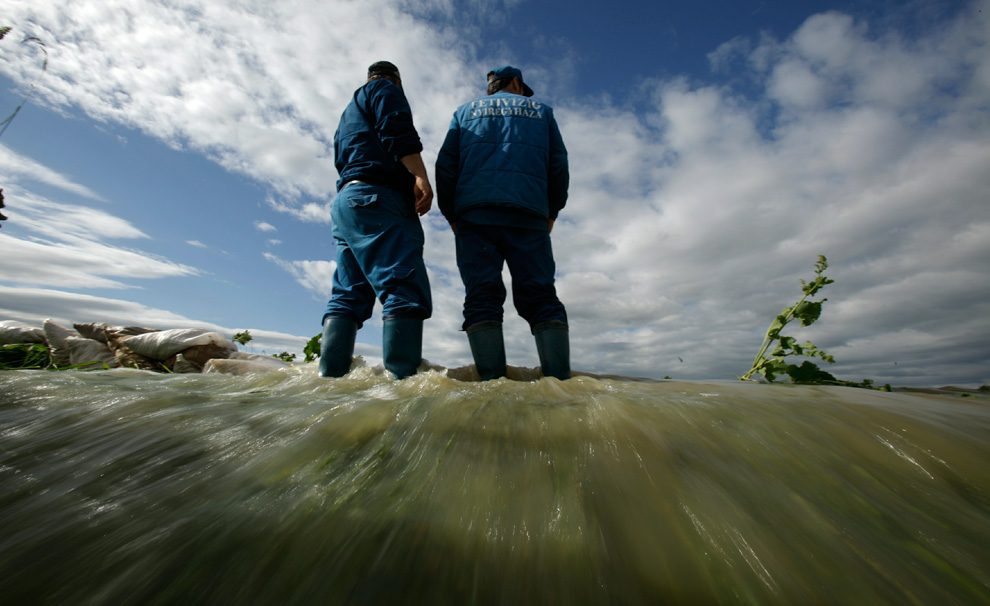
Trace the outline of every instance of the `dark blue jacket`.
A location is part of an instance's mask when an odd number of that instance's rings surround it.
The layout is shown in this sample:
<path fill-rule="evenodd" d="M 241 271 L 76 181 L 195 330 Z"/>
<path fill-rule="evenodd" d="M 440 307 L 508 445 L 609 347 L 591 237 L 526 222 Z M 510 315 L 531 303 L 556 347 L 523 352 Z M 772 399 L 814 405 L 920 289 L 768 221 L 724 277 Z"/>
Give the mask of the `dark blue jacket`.
<path fill-rule="evenodd" d="M 417 132 L 414 127 L 411 110 L 402 89 L 386 79 L 378 79 L 369 82 L 356 90 L 351 101 L 342 114 L 334 139 L 335 165 L 340 175 L 337 185 L 338 192 L 348 181 L 356 180 L 391 187 L 412 200 L 414 178 L 399 160 L 408 155 L 421 152 L 423 147 Z"/>
<path fill-rule="evenodd" d="M 474 223 L 512 225 L 547 229 L 547 219 L 555 219 L 567 200 L 569 177 L 567 153 L 551 107 L 535 99 L 502 91 L 461 105 L 455 112 L 436 164 L 436 187 L 438 206 L 449 222 L 463 218 Z"/>

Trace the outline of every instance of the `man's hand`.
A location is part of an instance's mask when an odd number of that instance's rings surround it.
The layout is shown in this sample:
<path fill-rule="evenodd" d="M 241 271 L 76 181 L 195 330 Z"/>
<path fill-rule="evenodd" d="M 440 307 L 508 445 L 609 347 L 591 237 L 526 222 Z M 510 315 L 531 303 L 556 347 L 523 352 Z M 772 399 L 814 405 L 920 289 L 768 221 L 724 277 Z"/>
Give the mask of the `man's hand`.
<path fill-rule="evenodd" d="M 548 222 L 548 233 L 552 232 L 555 221 L 553 219 L 549 219 Z"/>
<path fill-rule="evenodd" d="M 425 176 L 421 177 L 417 176 L 415 180 L 414 188 L 415 204 L 415 209 L 419 216 L 425 215 L 431 209 L 434 193 L 428 180 Z"/>
<path fill-rule="evenodd" d="M 400 159 L 405 168 L 415 177 L 414 187 L 415 209 L 417 213 L 421 216 L 427 213 L 431 207 L 434 194 L 430 184 L 426 169 L 419 153 L 415 153 L 406 156 Z"/>

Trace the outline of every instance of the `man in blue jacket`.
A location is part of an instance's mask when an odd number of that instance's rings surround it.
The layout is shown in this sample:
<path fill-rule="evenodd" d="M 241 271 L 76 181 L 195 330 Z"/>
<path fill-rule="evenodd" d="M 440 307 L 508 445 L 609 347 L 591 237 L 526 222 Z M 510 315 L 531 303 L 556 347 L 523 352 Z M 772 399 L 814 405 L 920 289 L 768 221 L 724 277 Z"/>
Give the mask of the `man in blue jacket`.
<path fill-rule="evenodd" d="M 532 98 L 533 92 L 524 82 L 520 69 L 506 65 L 488 73 L 488 95 L 460 106 L 455 112 L 437 160 L 436 171 L 438 206 L 454 230 L 458 266 L 466 291 L 463 323 L 478 372 L 485 381 L 507 374 L 502 326 L 506 290 L 501 277 L 503 263 L 508 265 L 512 278 L 513 298 L 517 311 L 530 324 L 536 343 L 543 374 L 561 379 L 570 379 L 569 337 L 566 311 L 556 294 L 554 283 L 555 266 L 549 235 L 560 210 L 566 205 L 569 176 L 567 152 L 550 106 Z"/>
<path fill-rule="evenodd" d="M 342 377 L 350 368 L 357 329 L 371 316 L 376 295 L 381 302 L 383 317 L 383 357 L 385 367 L 399 380 L 415 373 L 421 361 L 423 321 L 432 315 L 431 291 L 423 259 L 424 234 L 418 217 L 431 209 L 433 193 L 421 155 L 423 147 L 413 123 L 411 110 L 403 91 L 399 71 L 394 64 L 380 60 L 369 67 L 367 83 L 357 89 L 343 113 L 334 137 L 335 164 L 340 176 L 331 210 L 332 232 L 337 248 L 337 266 L 334 274 L 331 297 L 324 312 L 319 373 L 325 377 Z"/>

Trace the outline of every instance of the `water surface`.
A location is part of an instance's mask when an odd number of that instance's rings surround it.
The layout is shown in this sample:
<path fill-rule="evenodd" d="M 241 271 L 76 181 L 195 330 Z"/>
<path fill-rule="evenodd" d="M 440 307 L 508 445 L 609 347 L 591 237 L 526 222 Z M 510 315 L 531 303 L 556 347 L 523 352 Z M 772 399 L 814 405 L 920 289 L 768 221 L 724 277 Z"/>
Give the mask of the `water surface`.
<path fill-rule="evenodd" d="M 5 603 L 78 604 L 986 604 L 990 597 L 990 406 L 985 396 L 882 392 L 848 388 L 713 382 L 642 382 L 594 379 L 463 382 L 435 370 L 398 382 L 367 366 L 341 379 L 320 379 L 310 365 L 252 375 L 159 375 L 137 371 L 74 372 L 0 371 L 0 595 Z"/>

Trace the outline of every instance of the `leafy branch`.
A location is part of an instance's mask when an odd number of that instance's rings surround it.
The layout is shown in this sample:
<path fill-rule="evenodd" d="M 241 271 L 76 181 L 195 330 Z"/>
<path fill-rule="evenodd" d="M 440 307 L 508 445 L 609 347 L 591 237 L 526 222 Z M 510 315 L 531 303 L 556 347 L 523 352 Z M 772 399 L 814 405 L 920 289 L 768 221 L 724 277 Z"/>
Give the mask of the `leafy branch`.
<path fill-rule="evenodd" d="M 305 355 L 304 361 L 308 363 L 313 361 L 320 356 L 322 334 L 317 334 L 309 340 L 304 348 L 303 352 Z"/>
<path fill-rule="evenodd" d="M 750 370 L 738 379 L 751 381 L 754 374 L 761 375 L 771 382 L 780 374 L 787 374 L 794 382 L 811 383 L 831 382 L 837 380 L 832 375 L 818 368 L 816 364 L 806 361 L 800 366 L 788 363 L 784 358 L 794 355 L 820 359 L 831 364 L 835 359 L 809 341 L 800 345 L 795 338 L 783 335 L 782 331 L 787 324 L 796 319 L 800 321 L 802 326 L 810 326 L 820 317 L 823 303 L 828 299 L 810 302 L 809 297 L 813 297 L 825 286 L 834 282 L 825 276 L 824 272 L 828 267 L 827 261 L 824 255 L 819 255 L 816 265 L 815 278 L 808 283 L 801 279 L 803 295 L 795 305 L 785 308 L 772 322 Z"/>
<path fill-rule="evenodd" d="M 21 102 L 15 109 L 12 114 L 0 122 L 0 137 L 6 130 L 10 124 L 32 95 L 36 88 L 36 83 L 32 83 L 27 93 Z M 44 43 L 38 37 L 32 36 L 27 36 L 20 42 L 23 44 L 30 43 L 36 43 L 44 55 L 41 68 L 42 73 L 47 70 L 48 60 L 47 50 Z M 12 30 L 10 26 L 4 26 L 0 28 L 0 41 Z"/>

